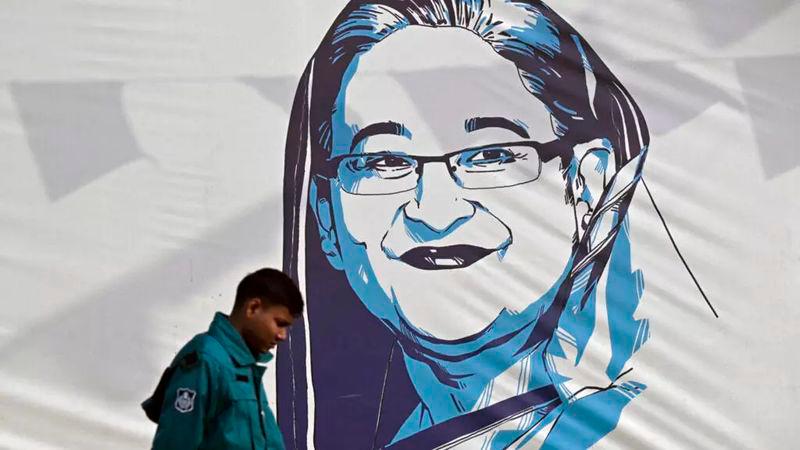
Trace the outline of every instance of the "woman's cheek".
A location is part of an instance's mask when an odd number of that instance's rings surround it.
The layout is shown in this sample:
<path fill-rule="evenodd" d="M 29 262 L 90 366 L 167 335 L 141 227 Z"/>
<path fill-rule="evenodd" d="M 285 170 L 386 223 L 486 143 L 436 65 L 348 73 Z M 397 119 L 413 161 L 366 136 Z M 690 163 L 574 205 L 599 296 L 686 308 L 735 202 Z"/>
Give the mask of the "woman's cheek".
<path fill-rule="evenodd" d="M 559 170 L 545 170 L 537 181 L 521 185 L 501 189 L 477 190 L 470 192 L 470 200 L 478 202 L 487 210 L 511 230 L 514 243 L 512 247 L 541 247 L 545 245 L 565 245 L 568 252 L 571 248 L 572 236 L 575 230 L 575 221 L 573 207 L 565 202 L 565 184 Z"/>
<path fill-rule="evenodd" d="M 402 220 L 402 215 L 398 215 L 398 211 L 410 200 L 408 193 L 388 195 L 355 195 L 340 191 L 337 198 L 340 207 L 336 209 L 336 218 L 337 224 L 344 224 L 346 230 L 350 237 L 355 243 L 371 245 L 378 245 L 392 225 L 394 219 Z"/>

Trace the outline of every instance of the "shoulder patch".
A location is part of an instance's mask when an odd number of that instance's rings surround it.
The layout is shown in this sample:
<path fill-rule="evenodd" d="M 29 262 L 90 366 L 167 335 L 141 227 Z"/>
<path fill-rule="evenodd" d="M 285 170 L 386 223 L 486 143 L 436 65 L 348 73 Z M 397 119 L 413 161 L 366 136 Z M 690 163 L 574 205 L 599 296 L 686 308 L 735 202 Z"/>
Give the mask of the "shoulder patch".
<path fill-rule="evenodd" d="M 177 394 L 174 406 L 176 410 L 182 413 L 187 413 L 192 411 L 194 407 L 194 401 L 196 396 L 196 392 L 190 389 L 186 388 L 180 388 L 177 390 Z"/>
<path fill-rule="evenodd" d="M 193 367 L 197 365 L 199 361 L 199 357 L 197 351 L 192 351 L 181 358 L 179 363 L 182 369 L 188 369 Z"/>

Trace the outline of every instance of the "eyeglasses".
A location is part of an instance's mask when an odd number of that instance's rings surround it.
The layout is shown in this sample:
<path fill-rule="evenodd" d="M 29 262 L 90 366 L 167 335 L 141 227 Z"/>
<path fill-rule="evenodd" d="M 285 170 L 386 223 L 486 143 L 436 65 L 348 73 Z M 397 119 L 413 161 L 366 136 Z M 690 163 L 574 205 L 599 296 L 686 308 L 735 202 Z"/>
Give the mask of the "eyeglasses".
<path fill-rule="evenodd" d="M 416 188 L 422 175 L 425 164 L 434 163 L 445 163 L 450 175 L 457 185 L 465 189 L 489 189 L 510 187 L 535 181 L 540 176 L 542 161 L 547 162 L 557 154 L 553 150 L 554 143 L 540 143 L 532 141 L 518 142 L 494 144 L 466 149 L 439 156 L 420 156 L 410 155 L 400 152 L 381 152 L 343 155 L 327 160 L 328 177 L 337 179 L 344 190 L 350 194 L 365 195 L 386 195 L 409 191 Z"/>

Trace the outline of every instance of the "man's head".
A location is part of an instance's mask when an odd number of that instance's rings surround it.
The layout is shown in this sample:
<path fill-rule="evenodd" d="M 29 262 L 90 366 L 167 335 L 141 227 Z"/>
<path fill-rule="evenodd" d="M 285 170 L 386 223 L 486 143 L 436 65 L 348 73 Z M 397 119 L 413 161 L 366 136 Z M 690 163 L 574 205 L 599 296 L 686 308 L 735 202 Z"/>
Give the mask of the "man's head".
<path fill-rule="evenodd" d="M 254 354 L 266 352 L 287 337 L 289 327 L 293 324 L 295 318 L 302 313 L 304 304 L 301 293 L 291 278 L 282 272 L 274 269 L 265 268 L 249 274 L 242 279 L 238 286 L 234 305 L 230 316 L 235 328 L 241 333 L 247 345 Z"/>

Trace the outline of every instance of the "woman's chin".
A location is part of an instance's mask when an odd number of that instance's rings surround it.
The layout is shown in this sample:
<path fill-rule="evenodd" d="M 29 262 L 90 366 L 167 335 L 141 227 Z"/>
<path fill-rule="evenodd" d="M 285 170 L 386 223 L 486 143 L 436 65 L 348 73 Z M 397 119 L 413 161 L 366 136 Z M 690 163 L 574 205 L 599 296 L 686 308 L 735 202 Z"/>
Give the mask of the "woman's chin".
<path fill-rule="evenodd" d="M 481 305 L 488 308 L 477 311 L 467 306 L 445 301 L 435 307 L 429 305 L 421 305 L 416 301 L 412 306 L 400 300 L 399 305 L 406 321 L 418 332 L 443 340 L 457 340 L 469 337 L 482 332 L 496 319 L 503 309 L 495 305 Z"/>

